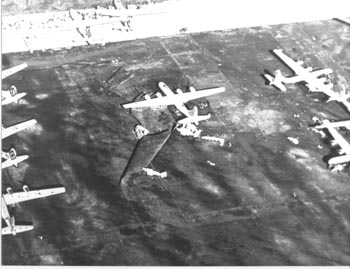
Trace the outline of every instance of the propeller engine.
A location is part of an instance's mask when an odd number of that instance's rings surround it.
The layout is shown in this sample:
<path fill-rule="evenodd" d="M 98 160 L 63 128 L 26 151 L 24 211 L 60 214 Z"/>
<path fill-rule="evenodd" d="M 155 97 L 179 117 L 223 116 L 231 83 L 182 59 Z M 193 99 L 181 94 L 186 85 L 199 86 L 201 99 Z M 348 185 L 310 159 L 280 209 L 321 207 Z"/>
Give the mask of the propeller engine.
<path fill-rule="evenodd" d="M 196 92 L 196 89 L 192 86 L 189 87 L 190 92 Z"/>
<path fill-rule="evenodd" d="M 176 89 L 176 93 L 179 94 L 183 94 L 183 91 L 180 89 Z"/>
<path fill-rule="evenodd" d="M 311 72 L 314 68 L 312 66 L 308 66 L 304 69 L 308 72 Z"/>
<path fill-rule="evenodd" d="M 29 187 L 27 185 L 23 185 L 23 188 L 24 192 L 29 192 Z"/>
<path fill-rule="evenodd" d="M 149 94 L 145 94 L 144 96 L 145 100 L 150 100 L 151 98 Z"/>

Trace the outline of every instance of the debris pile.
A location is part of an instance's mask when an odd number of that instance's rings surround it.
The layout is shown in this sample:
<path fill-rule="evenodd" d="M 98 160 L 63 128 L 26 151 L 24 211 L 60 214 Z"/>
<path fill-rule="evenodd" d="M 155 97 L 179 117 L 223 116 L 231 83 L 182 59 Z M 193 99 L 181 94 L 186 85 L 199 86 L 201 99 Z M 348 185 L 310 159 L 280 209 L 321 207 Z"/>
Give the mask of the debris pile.
<path fill-rule="evenodd" d="M 149 130 L 144 127 L 143 126 L 138 124 L 138 125 L 135 126 L 134 131 L 132 131 L 136 138 L 139 139 L 140 139 L 148 134 L 149 134 Z"/>
<path fill-rule="evenodd" d="M 299 142 L 298 138 L 291 137 L 287 137 L 288 140 L 292 143 L 296 145 L 300 144 L 299 143 Z"/>
<path fill-rule="evenodd" d="M 199 138 L 202 131 L 198 129 L 196 125 L 192 123 L 186 123 L 188 124 L 183 124 L 177 127 L 176 130 L 181 134 L 179 135 L 186 136 L 191 136 L 195 138 Z"/>
<path fill-rule="evenodd" d="M 144 170 L 145 172 L 148 176 L 157 176 L 161 178 L 163 178 L 167 177 L 167 173 L 166 171 L 160 172 L 155 171 L 155 170 L 148 168 L 143 168 L 143 172 Z"/>
<path fill-rule="evenodd" d="M 213 137 L 215 136 L 202 136 L 201 139 L 209 141 L 217 142 L 221 145 L 219 146 L 223 146 L 225 141 L 223 138 Z"/>
<path fill-rule="evenodd" d="M 215 166 L 216 164 L 208 160 L 207 159 L 207 163 L 211 166 Z"/>

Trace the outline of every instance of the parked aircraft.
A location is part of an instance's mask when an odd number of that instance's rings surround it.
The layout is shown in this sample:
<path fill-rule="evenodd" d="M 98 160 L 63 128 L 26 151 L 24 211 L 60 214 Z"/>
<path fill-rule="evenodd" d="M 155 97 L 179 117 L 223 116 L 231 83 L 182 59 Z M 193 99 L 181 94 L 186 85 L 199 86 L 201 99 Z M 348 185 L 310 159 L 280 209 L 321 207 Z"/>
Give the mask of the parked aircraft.
<path fill-rule="evenodd" d="M 29 158 L 29 157 L 30 156 L 26 155 L 17 156 L 16 150 L 13 148 L 12 148 L 7 152 L 2 151 L 1 156 L 1 157 L 6 161 L 2 162 L 1 167 L 3 169 L 11 166 L 18 167 L 18 164 Z"/>
<path fill-rule="evenodd" d="M 186 119 L 183 119 L 182 123 L 196 122 L 210 118 L 210 114 L 206 115 L 198 115 L 198 108 L 194 107 L 191 111 L 186 108 L 185 103 L 191 100 L 200 98 L 220 93 L 225 91 L 225 87 L 219 87 L 197 91 L 193 86 L 188 89 L 191 91 L 185 93 L 181 90 L 177 89 L 175 94 L 164 82 L 159 82 L 158 86 L 165 96 L 164 96 L 159 92 L 156 93 L 156 97 L 152 98 L 148 95 L 144 96 L 146 100 L 131 103 L 123 104 L 122 105 L 123 108 L 131 108 L 154 107 L 161 107 L 171 105 L 175 105 L 178 110 L 185 115 Z"/>
<path fill-rule="evenodd" d="M 336 127 L 344 126 L 345 125 L 340 125 L 340 123 L 329 122 L 328 120 L 324 120 L 322 125 L 314 127 L 317 128 L 327 128 L 334 140 L 331 142 L 333 146 L 337 144 L 340 148 L 339 153 L 341 155 L 332 158 L 328 160 L 328 164 L 329 168 L 333 171 L 338 171 L 342 170 L 345 166 L 346 164 L 350 162 L 350 145 L 344 138 L 336 129 Z M 348 126 L 348 123 L 345 124 Z"/>
<path fill-rule="evenodd" d="M 2 73 L 2 79 L 4 79 L 24 69 L 28 67 L 29 66 L 25 63 L 18 65 L 8 69 L 4 70 L 0 73 Z"/>
<path fill-rule="evenodd" d="M 1 105 L 7 105 L 11 103 L 19 102 L 19 99 L 23 98 L 27 93 L 23 92 L 24 93 L 19 93 L 17 92 L 17 88 L 13 85 L 12 85 L 9 90 L 2 90 L 1 99 Z"/>
<path fill-rule="evenodd" d="M 328 98 L 327 102 L 334 101 L 336 101 L 343 104 L 350 113 L 350 102 L 347 100 L 350 98 L 350 94 L 348 93 L 341 92 L 343 93 L 341 93 L 333 91 L 333 90 L 323 88 L 325 89 L 320 90 L 329 97 Z"/>
<path fill-rule="evenodd" d="M 33 119 L 20 123 L 16 124 L 9 127 L 4 127 L 2 124 L 2 133 L 1 131 L 2 139 L 3 139 L 14 134 L 23 130 L 27 128 L 36 124 L 38 122 L 34 119 Z"/>
<path fill-rule="evenodd" d="M 269 81 L 269 85 L 272 85 L 284 92 L 287 90 L 284 84 L 287 84 L 301 82 L 305 82 L 306 86 L 313 92 L 322 91 L 322 89 L 326 89 L 330 90 L 333 86 L 332 82 L 327 83 L 327 78 L 326 76 L 333 72 L 328 68 L 316 70 L 313 70 L 312 67 L 303 67 L 303 61 L 295 61 L 283 53 L 282 49 L 276 49 L 272 51 L 295 73 L 295 76 L 289 77 L 285 77 L 280 70 L 275 70 L 275 77 L 268 74 L 264 74 L 265 78 Z"/>
<path fill-rule="evenodd" d="M 2 235 L 10 234 L 14 235 L 17 233 L 28 231 L 33 229 L 33 225 L 16 225 L 14 216 L 11 215 L 8 209 L 8 205 L 13 205 L 17 203 L 34 199 L 41 198 L 62 193 L 66 192 L 65 191 L 65 187 L 59 187 L 51 188 L 40 190 L 29 190 L 26 184 L 23 188 L 24 192 L 19 192 L 13 193 L 11 188 L 7 188 L 7 194 L 2 194 L 2 202 L 1 204 L 2 210 L 1 214 L 7 225 L 7 227 L 2 227 Z"/>

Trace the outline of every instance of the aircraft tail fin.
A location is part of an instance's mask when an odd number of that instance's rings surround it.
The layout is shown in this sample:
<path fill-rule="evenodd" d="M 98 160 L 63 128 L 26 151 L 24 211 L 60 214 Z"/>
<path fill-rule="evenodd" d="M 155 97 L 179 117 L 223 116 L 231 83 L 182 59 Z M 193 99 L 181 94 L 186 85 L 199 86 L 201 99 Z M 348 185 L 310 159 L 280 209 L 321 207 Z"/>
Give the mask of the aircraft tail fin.
<path fill-rule="evenodd" d="M 16 86 L 12 85 L 11 86 L 9 90 L 10 93 L 12 97 L 16 95 L 18 91 L 17 90 Z"/>
<path fill-rule="evenodd" d="M 15 148 L 12 147 L 9 151 L 8 154 L 9 152 L 9 156 L 11 160 L 12 160 L 16 159 L 17 155 L 17 153 L 15 149 Z"/>
<path fill-rule="evenodd" d="M 183 124 L 183 125 L 191 123 L 195 123 L 193 124 L 197 125 L 199 124 L 199 121 L 201 121 L 209 119 L 211 116 L 211 115 L 209 112 L 207 115 L 203 115 L 191 116 L 185 118 L 178 121 L 178 124 Z"/>
<path fill-rule="evenodd" d="M 276 76 L 274 77 L 269 74 L 264 74 L 265 78 L 268 80 L 269 84 L 274 86 L 280 90 L 284 92 L 286 91 L 286 87 L 283 84 L 284 77 L 281 72 L 280 70 L 276 70 L 274 74 Z"/>

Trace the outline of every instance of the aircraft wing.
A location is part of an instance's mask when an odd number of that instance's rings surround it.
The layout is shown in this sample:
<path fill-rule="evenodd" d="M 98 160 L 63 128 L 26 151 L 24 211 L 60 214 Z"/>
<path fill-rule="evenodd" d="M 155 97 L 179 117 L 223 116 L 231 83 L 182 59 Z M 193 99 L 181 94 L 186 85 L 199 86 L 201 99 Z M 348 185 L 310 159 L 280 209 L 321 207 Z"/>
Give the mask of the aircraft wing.
<path fill-rule="evenodd" d="M 151 99 L 137 102 L 133 103 L 123 104 L 123 108 L 131 108 L 152 107 L 156 107 L 172 105 L 180 105 L 194 99 L 196 99 L 212 95 L 226 91 L 224 87 L 219 87 L 215 88 L 208 89 L 192 92 L 188 92 L 180 94 L 175 94 L 170 96 L 166 96 L 158 97 Z"/>
<path fill-rule="evenodd" d="M 164 97 L 158 97 L 151 99 L 140 101 L 132 103 L 122 104 L 122 107 L 126 109 L 129 108 L 134 108 L 153 107 L 158 107 L 170 105 L 175 104 L 176 100 L 175 96 L 170 96 L 172 97 L 166 96 Z"/>
<path fill-rule="evenodd" d="M 328 68 L 323 68 L 325 69 L 321 69 L 313 71 L 310 74 L 314 77 L 319 77 L 323 75 L 327 75 L 332 73 L 333 71 L 332 69 Z"/>
<path fill-rule="evenodd" d="M 29 66 L 25 63 L 18 65 L 8 69 L 2 71 L 1 73 L 2 79 L 4 79 L 24 69 L 28 67 Z"/>
<path fill-rule="evenodd" d="M 3 139 L 14 134 L 23 130 L 37 123 L 38 122 L 34 119 L 32 119 L 27 121 L 2 129 L 2 139 Z"/>
<path fill-rule="evenodd" d="M 327 128 L 334 139 L 335 143 L 337 143 L 345 154 L 348 155 L 350 155 L 350 144 L 344 139 L 334 127 L 327 126 Z"/>
<path fill-rule="evenodd" d="M 307 88 L 308 86 L 309 91 L 314 92 L 322 92 L 327 95 L 331 97 L 332 96 L 334 96 L 334 91 L 332 90 L 333 86 L 333 84 L 332 83 L 326 84 L 320 78 L 308 77 L 310 78 L 305 78 L 304 80 L 306 83 Z"/>
<path fill-rule="evenodd" d="M 35 227 L 32 225 L 15 225 L 13 228 L 9 226 L 2 228 L 2 235 L 6 235 L 20 233 L 32 230 Z"/>
<path fill-rule="evenodd" d="M 334 122 L 329 122 L 328 120 L 324 120 L 322 124 L 318 126 L 314 127 L 318 129 L 319 129 L 331 127 L 335 128 L 344 127 L 348 129 L 350 129 L 350 120 L 346 120 Z"/>
<path fill-rule="evenodd" d="M 317 71 L 312 71 L 308 72 L 308 71 L 298 75 L 285 78 L 284 81 L 286 83 L 296 83 L 302 81 L 304 81 L 309 84 L 315 85 L 316 89 L 317 88 L 325 86 L 324 82 L 322 78 L 319 78 L 320 76 L 325 75 L 332 73 L 332 69 L 326 68 L 325 69 L 315 70 Z"/>
<path fill-rule="evenodd" d="M 40 190 L 35 190 L 19 192 L 14 193 L 10 194 L 3 194 L 4 202 L 5 200 L 6 205 L 10 205 L 21 202 L 45 197 L 62 193 L 66 192 L 64 187 L 57 187 L 55 188 L 51 188 Z"/>
<path fill-rule="evenodd" d="M 183 102 L 187 102 L 191 100 L 202 98 L 204 97 L 213 95 L 224 92 L 225 91 L 225 87 L 219 87 L 215 88 L 208 89 L 192 92 L 187 92 L 183 94 L 180 94 L 184 96 L 183 100 L 186 100 Z"/>
<path fill-rule="evenodd" d="M 306 72 L 305 68 L 300 64 L 289 57 L 285 54 L 283 53 L 282 49 L 274 49 L 273 52 L 290 68 L 298 75 L 303 74 Z"/>

